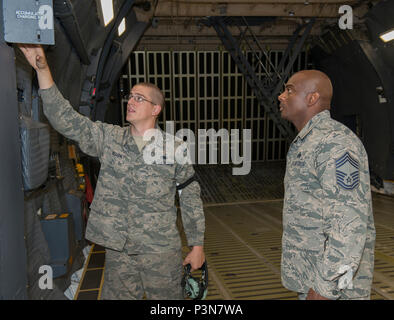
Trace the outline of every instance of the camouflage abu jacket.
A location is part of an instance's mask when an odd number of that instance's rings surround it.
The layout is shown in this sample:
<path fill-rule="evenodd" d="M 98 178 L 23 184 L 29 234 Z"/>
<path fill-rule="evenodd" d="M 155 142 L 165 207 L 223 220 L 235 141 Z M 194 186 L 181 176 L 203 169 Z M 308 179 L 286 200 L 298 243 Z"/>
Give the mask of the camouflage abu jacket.
<path fill-rule="evenodd" d="M 345 126 L 331 118 L 328 109 L 314 116 L 299 133 L 290 146 L 287 156 L 287 164 L 284 182 L 285 190 L 283 213 L 282 260 L 281 267 L 283 285 L 290 290 L 306 294 L 310 288 L 323 296 L 334 299 L 369 297 L 373 277 L 375 230 L 373 218 L 368 161 L 366 152 L 361 142 L 355 134 Z"/>
<path fill-rule="evenodd" d="M 144 149 L 140 152 L 131 134 L 129 126 L 124 128 L 100 122 L 94 122 L 75 111 L 54 84 L 51 88 L 39 91 L 44 104 L 44 112 L 54 129 L 66 137 L 78 142 L 82 151 L 91 156 L 100 158 L 101 167 L 86 231 L 86 239 L 108 248 L 120 251 L 125 249 L 128 254 L 155 252 L 163 252 L 176 249 L 180 249 L 181 245 L 179 233 L 176 224 L 176 212 L 175 199 L 176 185 L 183 183 L 195 174 L 191 164 L 145 164 L 142 153 Z M 198 182 L 194 181 L 182 190 L 180 198 L 183 225 L 189 246 L 203 245 L 205 226 L 205 221 L 200 194 L 200 188 Z M 164 145 L 172 136 L 161 131 Z"/>

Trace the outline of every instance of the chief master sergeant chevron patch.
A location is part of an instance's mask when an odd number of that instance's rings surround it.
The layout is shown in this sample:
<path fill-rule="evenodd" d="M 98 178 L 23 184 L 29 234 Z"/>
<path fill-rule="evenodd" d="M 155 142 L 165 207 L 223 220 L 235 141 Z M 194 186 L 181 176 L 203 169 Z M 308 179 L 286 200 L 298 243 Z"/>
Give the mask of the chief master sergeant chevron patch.
<path fill-rule="evenodd" d="M 336 158 L 336 176 L 337 184 L 341 187 L 347 190 L 352 190 L 359 185 L 359 163 L 357 159 L 352 158 L 350 154 L 347 152 L 337 160 Z"/>

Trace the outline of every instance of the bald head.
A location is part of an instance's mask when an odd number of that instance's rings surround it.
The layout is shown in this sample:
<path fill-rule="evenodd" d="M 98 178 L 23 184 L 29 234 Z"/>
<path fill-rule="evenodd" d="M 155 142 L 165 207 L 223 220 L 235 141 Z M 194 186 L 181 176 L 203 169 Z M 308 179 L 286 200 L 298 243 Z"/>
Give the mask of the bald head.
<path fill-rule="evenodd" d="M 280 110 L 282 118 L 286 119 L 292 122 L 296 127 L 299 132 L 311 118 L 322 111 L 330 109 L 333 92 L 333 88 L 329 77 L 323 72 L 316 70 L 304 70 L 298 72 L 291 77 L 285 85 L 285 90 L 278 98 L 280 102 Z"/>
<path fill-rule="evenodd" d="M 297 76 L 302 77 L 301 82 L 303 89 L 306 94 L 312 93 L 316 93 L 319 95 L 316 101 L 317 107 L 322 110 L 330 109 L 333 92 L 332 84 L 330 78 L 324 73 L 318 70 L 302 70 L 293 75 L 293 78 Z"/>

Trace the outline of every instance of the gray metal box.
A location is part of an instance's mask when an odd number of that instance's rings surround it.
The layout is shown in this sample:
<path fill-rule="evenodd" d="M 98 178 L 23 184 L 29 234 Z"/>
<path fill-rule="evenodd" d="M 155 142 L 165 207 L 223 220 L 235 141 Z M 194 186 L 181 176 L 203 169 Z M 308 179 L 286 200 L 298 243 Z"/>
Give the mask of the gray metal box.
<path fill-rule="evenodd" d="M 72 214 L 66 213 L 61 214 L 52 214 L 48 215 L 43 219 L 41 221 L 42 230 L 47 241 L 50 253 L 50 265 L 53 270 L 53 277 L 56 278 L 64 275 L 70 271 L 74 258 L 75 249 L 76 247 L 74 230 L 73 225 Z"/>
<path fill-rule="evenodd" d="M 2 3 L 4 35 L 5 42 L 18 43 L 43 44 L 47 44 L 51 45 L 55 44 L 54 27 L 53 0 L 3 0 Z"/>
<path fill-rule="evenodd" d="M 19 121 L 21 148 L 21 155 L 23 186 L 25 191 L 31 190 L 39 187 L 47 180 L 50 150 L 50 138 L 49 125 L 35 121 L 21 114 Z"/>

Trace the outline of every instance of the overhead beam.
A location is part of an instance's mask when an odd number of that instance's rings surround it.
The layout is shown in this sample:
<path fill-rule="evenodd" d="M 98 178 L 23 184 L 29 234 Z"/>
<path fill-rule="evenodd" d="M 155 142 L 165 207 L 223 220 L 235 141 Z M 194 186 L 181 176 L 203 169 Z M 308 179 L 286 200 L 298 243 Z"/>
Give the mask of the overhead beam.
<path fill-rule="evenodd" d="M 161 51 L 172 50 L 204 50 L 208 51 L 213 50 L 219 50 L 223 49 L 223 44 L 220 39 L 216 36 L 217 37 L 201 38 L 179 37 L 164 37 L 154 38 L 150 37 L 146 38 L 142 38 L 138 44 L 135 50 L 137 51 L 152 50 L 152 51 L 157 50 Z M 264 40 L 260 40 L 260 44 L 265 46 L 269 46 L 270 50 L 283 50 L 287 48 L 289 42 L 288 37 L 284 37 L 280 38 L 276 37 L 277 38 L 268 38 Z"/>
<path fill-rule="evenodd" d="M 174 36 L 178 35 L 187 36 L 203 37 L 210 36 L 217 36 L 216 32 L 213 28 L 207 27 L 201 27 L 196 25 L 186 26 L 182 24 L 177 24 L 167 25 L 159 24 L 159 28 L 150 28 L 145 32 L 144 37 L 153 36 Z M 297 24 L 288 24 L 286 25 L 278 25 L 258 26 L 250 27 L 254 33 L 258 36 L 291 36 L 298 26 Z M 318 35 L 321 33 L 320 26 L 315 26 L 310 34 L 314 35 Z M 228 30 L 233 34 L 239 31 L 238 27 L 228 26 Z"/>
<path fill-rule="evenodd" d="M 290 4 L 288 3 L 297 4 L 303 4 L 307 3 L 312 4 L 320 3 L 343 4 L 355 4 L 359 2 L 359 0 L 321 0 L 264 0 L 210 0 L 163 0 L 166 2 L 172 2 L 180 4 L 184 3 L 191 4 L 196 3 L 200 4 L 205 3 L 213 4 L 211 3 L 220 4 L 227 3 L 250 4 L 262 3 L 273 4 Z M 161 0 L 158 2 L 162 2 Z"/>
<path fill-rule="evenodd" d="M 284 4 L 276 3 L 263 3 L 259 2 L 253 3 L 227 3 L 183 2 L 164 0 L 158 2 L 154 15 L 157 17 L 171 17 L 220 16 L 253 16 L 302 17 L 316 17 L 320 18 L 333 17 L 339 17 L 339 7 L 347 2 L 344 1 L 339 3 L 311 3 L 307 4 L 303 3 L 288 3 Z M 354 2 L 350 1 L 349 4 Z"/>
<path fill-rule="evenodd" d="M 203 43 L 212 44 L 217 44 L 221 45 L 222 43 L 217 36 L 208 37 L 204 38 L 184 36 L 157 37 L 142 37 L 139 43 L 139 47 L 142 45 L 147 47 L 155 45 L 164 45 L 168 44 L 175 45 L 183 43 L 184 44 L 188 43 L 189 44 L 205 44 Z M 259 38 L 260 42 L 269 45 L 273 43 L 279 43 L 288 44 L 289 40 L 287 36 L 281 37 L 269 37 Z"/>

